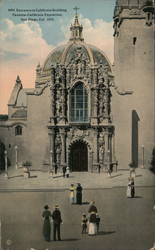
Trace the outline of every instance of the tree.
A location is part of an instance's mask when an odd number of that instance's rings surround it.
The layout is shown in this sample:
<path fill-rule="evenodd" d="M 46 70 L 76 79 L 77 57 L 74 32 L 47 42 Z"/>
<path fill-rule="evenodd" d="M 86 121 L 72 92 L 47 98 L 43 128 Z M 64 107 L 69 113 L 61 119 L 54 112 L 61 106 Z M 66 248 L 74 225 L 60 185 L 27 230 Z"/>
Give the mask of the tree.
<path fill-rule="evenodd" d="M 154 146 L 152 153 L 151 167 L 150 169 L 154 174 L 155 172 L 155 148 Z"/>
<path fill-rule="evenodd" d="M 5 150 L 5 146 L 3 142 L 1 140 L 0 142 L 0 170 L 4 170 L 5 168 L 5 156 L 4 152 Z"/>

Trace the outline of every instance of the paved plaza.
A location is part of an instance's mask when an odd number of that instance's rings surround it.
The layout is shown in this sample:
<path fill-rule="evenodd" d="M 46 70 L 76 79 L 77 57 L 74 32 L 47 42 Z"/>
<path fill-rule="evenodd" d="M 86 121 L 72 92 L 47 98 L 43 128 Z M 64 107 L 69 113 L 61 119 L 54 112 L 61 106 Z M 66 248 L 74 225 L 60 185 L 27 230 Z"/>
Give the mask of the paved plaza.
<path fill-rule="evenodd" d="M 21 189 L 27 190 L 50 189 L 68 189 L 71 183 L 81 183 L 84 188 L 109 188 L 114 187 L 127 186 L 128 180 L 130 173 L 129 169 L 118 169 L 117 173 L 115 170 L 114 170 L 110 178 L 106 172 L 97 173 L 97 172 L 93 173 L 87 172 L 74 172 L 70 173 L 70 178 L 63 178 L 62 172 L 58 172 L 56 175 L 50 176 L 47 170 L 46 172 L 35 170 L 30 171 L 30 178 L 25 178 L 23 174 L 23 168 L 16 169 L 14 168 L 10 168 L 8 174 L 9 178 L 5 178 L 4 173 L 0 175 L 0 190 L 13 190 L 15 191 Z M 139 168 L 136 170 L 135 185 L 140 187 L 144 186 L 148 186 L 150 187 L 155 185 L 155 178 L 154 174 L 147 169 L 143 169 Z"/>
<path fill-rule="evenodd" d="M 115 170 L 110 178 L 106 173 L 71 173 L 70 178 L 63 178 L 61 172 L 51 178 L 47 172 L 35 171 L 31 171 L 31 178 L 28 179 L 23 177 L 23 169 L 9 169 L 9 179 L 5 179 L 4 174 L 0 174 L 0 210 L 2 225 L 2 245 L 3 249 L 16 250 L 28 250 L 32 247 L 38 250 L 45 250 L 46 248 L 52 250 L 149 250 L 155 241 L 155 211 L 153 207 L 155 200 L 154 193 L 155 195 L 154 175 L 147 169 L 137 169 L 135 178 L 136 198 L 126 198 L 126 190 L 129 174 L 129 170 L 118 169 L 117 173 Z M 63 225 L 61 226 L 62 238 L 62 242 L 52 242 L 48 243 L 44 241 L 42 234 L 42 228 L 43 220 L 41 216 L 44 204 L 48 204 L 53 211 L 54 204 L 59 204 L 62 213 Z M 81 235 L 81 217 L 83 212 L 87 213 L 90 200 L 95 200 L 101 219 L 100 232 L 98 236 L 91 237 L 87 235 Z M 77 183 L 79 181 L 83 187 L 83 205 L 71 205 L 69 202 L 69 187 L 71 183 Z M 8 239 L 11 240 L 11 245 L 7 246 Z"/>
<path fill-rule="evenodd" d="M 68 190 L 60 190 L 48 192 L 0 192 L 0 199 L 1 201 L 0 206 L 0 212 L 2 220 L 2 243 L 3 249 L 7 249 L 6 244 L 8 239 L 12 241 L 12 243 L 9 247 L 10 250 L 28 250 L 32 247 L 38 250 L 45 250 L 46 248 L 52 250 L 149 250 L 155 240 L 155 211 L 153 210 L 155 187 L 136 187 L 136 198 L 126 198 L 126 187 L 118 187 L 118 188 L 92 189 L 91 190 L 87 189 L 83 191 L 83 205 L 70 205 L 68 197 Z M 61 230 L 62 242 L 45 242 L 42 235 L 42 230 L 43 220 L 41 216 L 44 204 L 48 204 L 53 211 L 54 204 L 59 204 L 62 215 L 63 223 Z M 95 200 L 101 218 L 100 233 L 96 236 L 81 235 L 81 217 L 83 212 L 88 213 L 88 201 L 93 200 Z"/>

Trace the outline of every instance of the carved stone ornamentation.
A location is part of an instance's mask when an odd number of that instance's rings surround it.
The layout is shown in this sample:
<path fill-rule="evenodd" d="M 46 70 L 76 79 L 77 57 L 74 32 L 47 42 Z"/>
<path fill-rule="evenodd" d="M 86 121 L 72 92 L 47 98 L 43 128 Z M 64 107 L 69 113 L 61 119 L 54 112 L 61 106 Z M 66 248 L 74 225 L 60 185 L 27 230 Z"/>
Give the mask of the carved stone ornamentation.
<path fill-rule="evenodd" d="M 58 163 L 60 166 L 61 156 L 62 147 L 61 144 L 62 146 L 61 139 L 61 138 L 59 134 L 56 134 L 55 143 L 56 158 L 57 165 Z"/>

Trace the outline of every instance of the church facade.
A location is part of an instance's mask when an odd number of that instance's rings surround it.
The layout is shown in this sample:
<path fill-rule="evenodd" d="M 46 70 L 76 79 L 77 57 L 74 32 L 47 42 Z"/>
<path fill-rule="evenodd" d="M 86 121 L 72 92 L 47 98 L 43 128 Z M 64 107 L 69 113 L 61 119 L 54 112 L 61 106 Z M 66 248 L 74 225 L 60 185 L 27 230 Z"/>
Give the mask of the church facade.
<path fill-rule="evenodd" d="M 111 86 L 112 72 L 110 63 L 104 54 L 98 49 L 85 43 L 82 34 L 83 27 L 79 23 L 77 14 L 75 17 L 74 24 L 70 26 L 71 36 L 69 42 L 65 45 L 57 48 L 50 53 L 42 67 L 38 65 L 36 71 L 36 80 L 34 89 L 23 89 L 22 82 L 18 76 L 9 101 L 9 118 L 2 129 L 7 130 L 7 145 L 11 145 L 8 151 L 10 157 L 14 162 L 14 147 L 18 146 L 18 162 L 20 165 L 22 161 L 30 160 L 34 168 L 49 168 L 49 170 L 58 170 L 65 166 L 69 166 L 71 171 L 99 171 L 109 166 L 110 162 L 114 161 L 114 126 L 111 121 Z"/>
<path fill-rule="evenodd" d="M 36 69 L 36 78 L 34 89 L 23 89 L 22 81 L 17 77 L 8 105 L 8 119 L 0 121 L 0 140 L 5 144 L 12 167 L 18 160 L 18 165 L 27 160 L 32 161 L 32 168 L 50 170 L 61 170 L 63 166 L 69 166 L 71 171 L 104 171 L 108 169 L 111 163 L 118 161 L 121 168 L 126 168 L 131 161 L 137 167 L 141 165 L 149 166 L 149 162 L 155 141 L 154 131 L 155 127 L 155 113 L 154 58 L 154 8 L 153 1 L 137 0 L 117 0 L 114 15 L 114 63 L 113 67 L 103 52 L 91 45 L 85 43 L 83 36 L 83 28 L 80 24 L 77 15 L 70 29 L 71 34 L 68 43 L 53 50 L 49 55 L 42 66 L 38 65 Z"/>

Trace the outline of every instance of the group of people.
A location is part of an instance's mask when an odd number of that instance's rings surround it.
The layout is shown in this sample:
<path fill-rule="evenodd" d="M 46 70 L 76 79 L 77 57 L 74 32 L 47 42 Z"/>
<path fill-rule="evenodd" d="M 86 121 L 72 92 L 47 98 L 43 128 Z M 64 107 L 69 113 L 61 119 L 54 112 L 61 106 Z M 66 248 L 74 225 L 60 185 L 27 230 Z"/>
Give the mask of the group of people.
<path fill-rule="evenodd" d="M 61 213 L 58 205 L 56 205 L 53 212 L 51 212 L 49 206 L 47 205 L 44 206 L 44 212 L 43 210 L 42 217 L 44 218 L 43 227 L 43 234 L 45 241 L 51 242 L 50 241 L 52 240 L 57 241 L 55 240 L 61 241 L 60 227 L 62 223 Z M 88 233 L 89 236 L 95 235 L 99 232 L 100 218 L 97 212 L 97 209 L 94 201 L 92 201 L 88 210 L 88 216 L 85 215 L 87 214 L 83 214 L 82 217 L 81 223 L 82 229 L 81 233 L 84 234 Z"/>
<path fill-rule="evenodd" d="M 92 236 L 97 234 L 98 233 L 99 233 L 100 218 L 97 212 L 97 207 L 96 209 L 95 203 L 96 202 L 92 201 L 88 210 L 88 219 L 85 213 L 84 215 L 83 213 L 82 218 L 81 224 L 82 226 L 82 232 L 80 233 L 85 234 L 88 232 L 88 235 Z"/>
<path fill-rule="evenodd" d="M 70 203 L 73 204 L 77 204 L 81 205 L 82 203 L 82 191 L 83 189 L 80 183 L 79 184 L 78 182 L 76 187 L 74 184 L 71 184 L 70 189 L 69 188 L 70 192 L 69 196 L 70 200 Z"/>
<path fill-rule="evenodd" d="M 44 212 L 43 210 L 42 217 L 44 218 L 43 229 L 43 234 L 44 238 L 46 241 L 50 241 L 52 238 L 55 242 L 57 240 L 61 241 L 60 230 L 60 226 L 62 222 L 61 215 L 61 211 L 60 213 L 59 207 L 60 206 L 56 205 L 54 210 L 55 211 L 51 212 L 48 205 L 45 205 L 44 208 Z"/>

